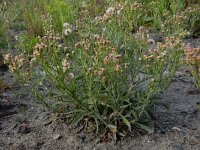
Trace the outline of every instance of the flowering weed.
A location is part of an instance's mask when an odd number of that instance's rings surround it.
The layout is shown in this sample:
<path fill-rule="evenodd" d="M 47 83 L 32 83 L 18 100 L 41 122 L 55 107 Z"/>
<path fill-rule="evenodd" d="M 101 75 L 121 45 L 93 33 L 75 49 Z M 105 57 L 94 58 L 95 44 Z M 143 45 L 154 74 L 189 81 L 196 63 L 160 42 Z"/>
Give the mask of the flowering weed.
<path fill-rule="evenodd" d="M 122 2 L 100 1 L 74 1 L 76 3 L 52 0 L 54 1 L 39 1 L 31 5 L 38 13 L 33 14 L 28 11 L 24 17 L 25 25 L 28 29 L 26 33 L 19 37 L 17 47 L 20 52 L 16 55 L 8 54 L 4 56 L 7 63 L 10 63 L 10 70 L 20 77 L 25 79 L 34 89 L 34 95 L 46 106 L 62 116 L 74 126 L 79 125 L 82 130 L 89 132 L 99 132 L 104 133 L 111 132 L 115 140 L 117 134 L 124 136 L 128 133 L 136 129 L 143 129 L 150 133 L 153 133 L 153 123 L 151 114 L 152 106 L 159 105 L 158 95 L 169 86 L 173 79 L 176 71 L 180 65 L 180 59 L 183 53 L 183 47 L 181 43 L 181 38 L 190 34 L 188 29 L 195 25 L 198 14 L 198 7 L 190 8 L 185 9 L 183 1 L 179 0 L 177 4 L 170 0 L 166 1 L 160 0 L 160 3 L 152 1 L 131 1 L 127 0 Z M 160 33 L 164 37 L 159 42 L 151 37 L 152 31 Z M 190 63 L 190 53 L 187 53 L 187 59 Z M 184 24 L 187 20 L 191 21 L 189 25 Z"/>

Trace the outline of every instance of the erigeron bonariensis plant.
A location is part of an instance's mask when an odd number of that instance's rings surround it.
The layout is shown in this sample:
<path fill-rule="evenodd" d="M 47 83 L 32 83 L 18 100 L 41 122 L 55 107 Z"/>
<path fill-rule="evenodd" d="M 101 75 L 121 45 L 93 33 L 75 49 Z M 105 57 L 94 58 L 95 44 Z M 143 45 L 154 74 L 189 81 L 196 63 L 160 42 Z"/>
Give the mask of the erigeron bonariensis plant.
<path fill-rule="evenodd" d="M 66 36 L 62 37 L 52 33 L 46 35 L 38 38 L 38 42 L 35 46 L 29 58 L 33 71 L 37 68 L 44 74 L 37 77 L 46 78 L 53 86 L 49 92 L 49 96 L 43 97 L 41 100 L 44 104 L 70 121 L 72 125 L 81 125 L 83 130 L 92 131 L 111 131 L 116 139 L 116 134 L 123 136 L 134 129 L 134 127 L 143 129 L 152 132 L 153 123 L 150 116 L 151 106 L 159 103 L 155 96 L 162 91 L 167 88 L 173 79 L 174 74 L 179 65 L 179 59 L 181 55 L 181 50 L 180 41 L 172 37 L 166 38 L 165 43 L 159 43 L 155 49 L 148 51 L 148 47 L 149 41 L 147 33 L 144 28 L 140 28 L 136 36 L 130 35 L 126 37 L 127 42 L 126 48 L 123 52 L 104 36 L 95 34 L 89 35 L 79 35 L 79 40 L 75 42 L 74 46 L 68 47 L 68 43 L 62 43 Z M 45 84 L 40 82 L 40 85 Z"/>
<path fill-rule="evenodd" d="M 123 136 L 137 128 L 143 129 L 151 133 L 153 124 L 151 117 L 151 107 L 159 103 L 155 96 L 168 87 L 173 79 L 174 74 L 178 67 L 182 49 L 180 41 L 173 37 L 166 38 L 163 43 L 157 43 L 149 37 L 149 33 L 143 28 L 139 28 L 139 32 L 130 32 L 135 29 L 145 22 L 143 16 L 148 13 L 145 9 L 145 5 L 141 3 L 133 3 L 132 5 L 121 3 L 117 3 L 112 7 L 106 9 L 105 13 L 95 18 L 91 18 L 89 11 L 84 9 L 80 13 L 79 19 L 73 22 L 77 25 L 66 23 L 63 25 L 63 29 L 58 29 L 63 33 L 57 34 L 53 31 L 52 20 L 50 16 L 43 15 L 44 33 L 33 42 L 37 42 L 33 48 L 23 54 L 25 61 L 31 66 L 32 77 L 40 80 L 39 87 L 36 96 L 49 108 L 65 117 L 73 125 L 83 126 L 80 129 L 88 131 L 99 131 L 112 132 L 115 139 L 117 134 Z M 149 50 L 150 43 L 156 44 L 155 49 Z M 50 86 L 46 86 L 46 81 L 50 82 Z M 46 87 L 41 91 L 41 87 Z M 76 27 L 76 33 L 75 33 L 74 27 Z M 30 81 L 35 83 L 35 80 Z"/>
<path fill-rule="evenodd" d="M 196 85 L 199 90 L 200 88 L 200 48 L 192 48 L 189 43 L 186 46 L 184 53 L 185 53 L 185 57 L 184 59 L 185 63 L 191 66 L 192 68 L 192 72 L 191 72 L 195 80 Z"/>

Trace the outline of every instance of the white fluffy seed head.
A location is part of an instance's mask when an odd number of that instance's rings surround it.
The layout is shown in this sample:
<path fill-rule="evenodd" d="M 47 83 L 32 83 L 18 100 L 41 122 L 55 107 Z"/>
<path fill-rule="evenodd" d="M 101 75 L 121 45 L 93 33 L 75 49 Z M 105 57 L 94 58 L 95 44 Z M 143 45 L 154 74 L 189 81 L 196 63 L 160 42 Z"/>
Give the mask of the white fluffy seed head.
<path fill-rule="evenodd" d="M 63 26 L 63 28 L 69 28 L 70 26 L 70 24 L 68 23 L 64 23 Z"/>
<path fill-rule="evenodd" d="M 64 29 L 64 33 L 65 35 L 69 35 L 72 31 L 71 29 L 67 28 L 68 29 Z"/>
<path fill-rule="evenodd" d="M 107 14 L 113 13 L 115 9 L 113 7 L 109 7 L 106 11 L 106 15 Z"/>
<path fill-rule="evenodd" d="M 69 80 L 73 80 L 75 76 L 74 75 L 73 73 L 69 73 L 68 76 Z"/>

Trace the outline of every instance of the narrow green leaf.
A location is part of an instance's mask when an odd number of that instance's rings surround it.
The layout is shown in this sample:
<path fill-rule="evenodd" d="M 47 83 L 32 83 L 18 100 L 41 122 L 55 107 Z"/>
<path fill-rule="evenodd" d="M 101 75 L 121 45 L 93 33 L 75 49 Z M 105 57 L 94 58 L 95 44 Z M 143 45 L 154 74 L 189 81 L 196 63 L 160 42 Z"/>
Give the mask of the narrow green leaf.
<path fill-rule="evenodd" d="M 114 113 L 110 114 L 109 119 L 110 119 L 118 113 L 116 112 L 112 112 Z"/>
<path fill-rule="evenodd" d="M 136 112 L 133 110 L 131 112 L 134 117 L 135 120 L 138 120 L 138 116 Z"/>
<path fill-rule="evenodd" d="M 80 112 L 84 113 L 85 111 L 81 109 L 77 109 L 63 113 L 62 114 L 66 115 L 74 113 L 82 113 Z"/>
<path fill-rule="evenodd" d="M 131 130 L 131 124 L 128 120 L 127 118 L 122 115 L 120 115 L 124 123 L 128 126 L 129 130 Z"/>
<path fill-rule="evenodd" d="M 125 137 L 125 134 L 121 132 L 118 133 L 118 134 L 123 137 Z"/>
<path fill-rule="evenodd" d="M 107 126 L 111 129 L 113 129 L 117 130 L 117 126 L 116 126 L 112 124 L 108 124 Z"/>
<path fill-rule="evenodd" d="M 152 17 L 147 17 L 143 19 L 145 20 L 143 21 L 148 22 L 153 21 L 154 18 Z"/>
<path fill-rule="evenodd" d="M 71 123 L 72 127 L 73 126 L 77 125 L 80 121 L 81 119 L 82 121 L 83 117 L 87 114 L 85 113 L 80 113 L 76 115 L 76 116 Z"/>
<path fill-rule="evenodd" d="M 148 134 L 152 134 L 154 132 L 154 128 L 150 126 L 145 125 L 140 123 L 136 123 L 137 126 L 142 129 L 148 132 Z"/>
<path fill-rule="evenodd" d="M 126 108 L 132 104 L 127 104 L 129 105 L 124 105 L 119 108 Z"/>
<path fill-rule="evenodd" d="M 97 118 L 94 118 L 96 125 L 96 135 L 98 133 L 99 129 L 99 120 L 98 122 Z"/>
<path fill-rule="evenodd" d="M 76 81 L 81 79 L 85 76 L 80 76 L 78 77 L 75 78 Z"/>

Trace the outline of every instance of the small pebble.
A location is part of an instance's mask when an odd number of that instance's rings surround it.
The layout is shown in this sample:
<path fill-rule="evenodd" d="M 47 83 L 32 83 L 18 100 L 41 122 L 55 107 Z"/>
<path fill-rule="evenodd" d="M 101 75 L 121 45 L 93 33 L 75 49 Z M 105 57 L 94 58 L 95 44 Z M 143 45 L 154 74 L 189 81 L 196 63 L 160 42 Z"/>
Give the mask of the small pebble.
<path fill-rule="evenodd" d="M 53 137 L 54 141 L 55 140 L 62 138 L 62 135 L 58 134 L 54 134 Z"/>
<path fill-rule="evenodd" d="M 181 129 L 177 127 L 174 127 L 170 130 L 175 131 L 181 132 Z"/>

